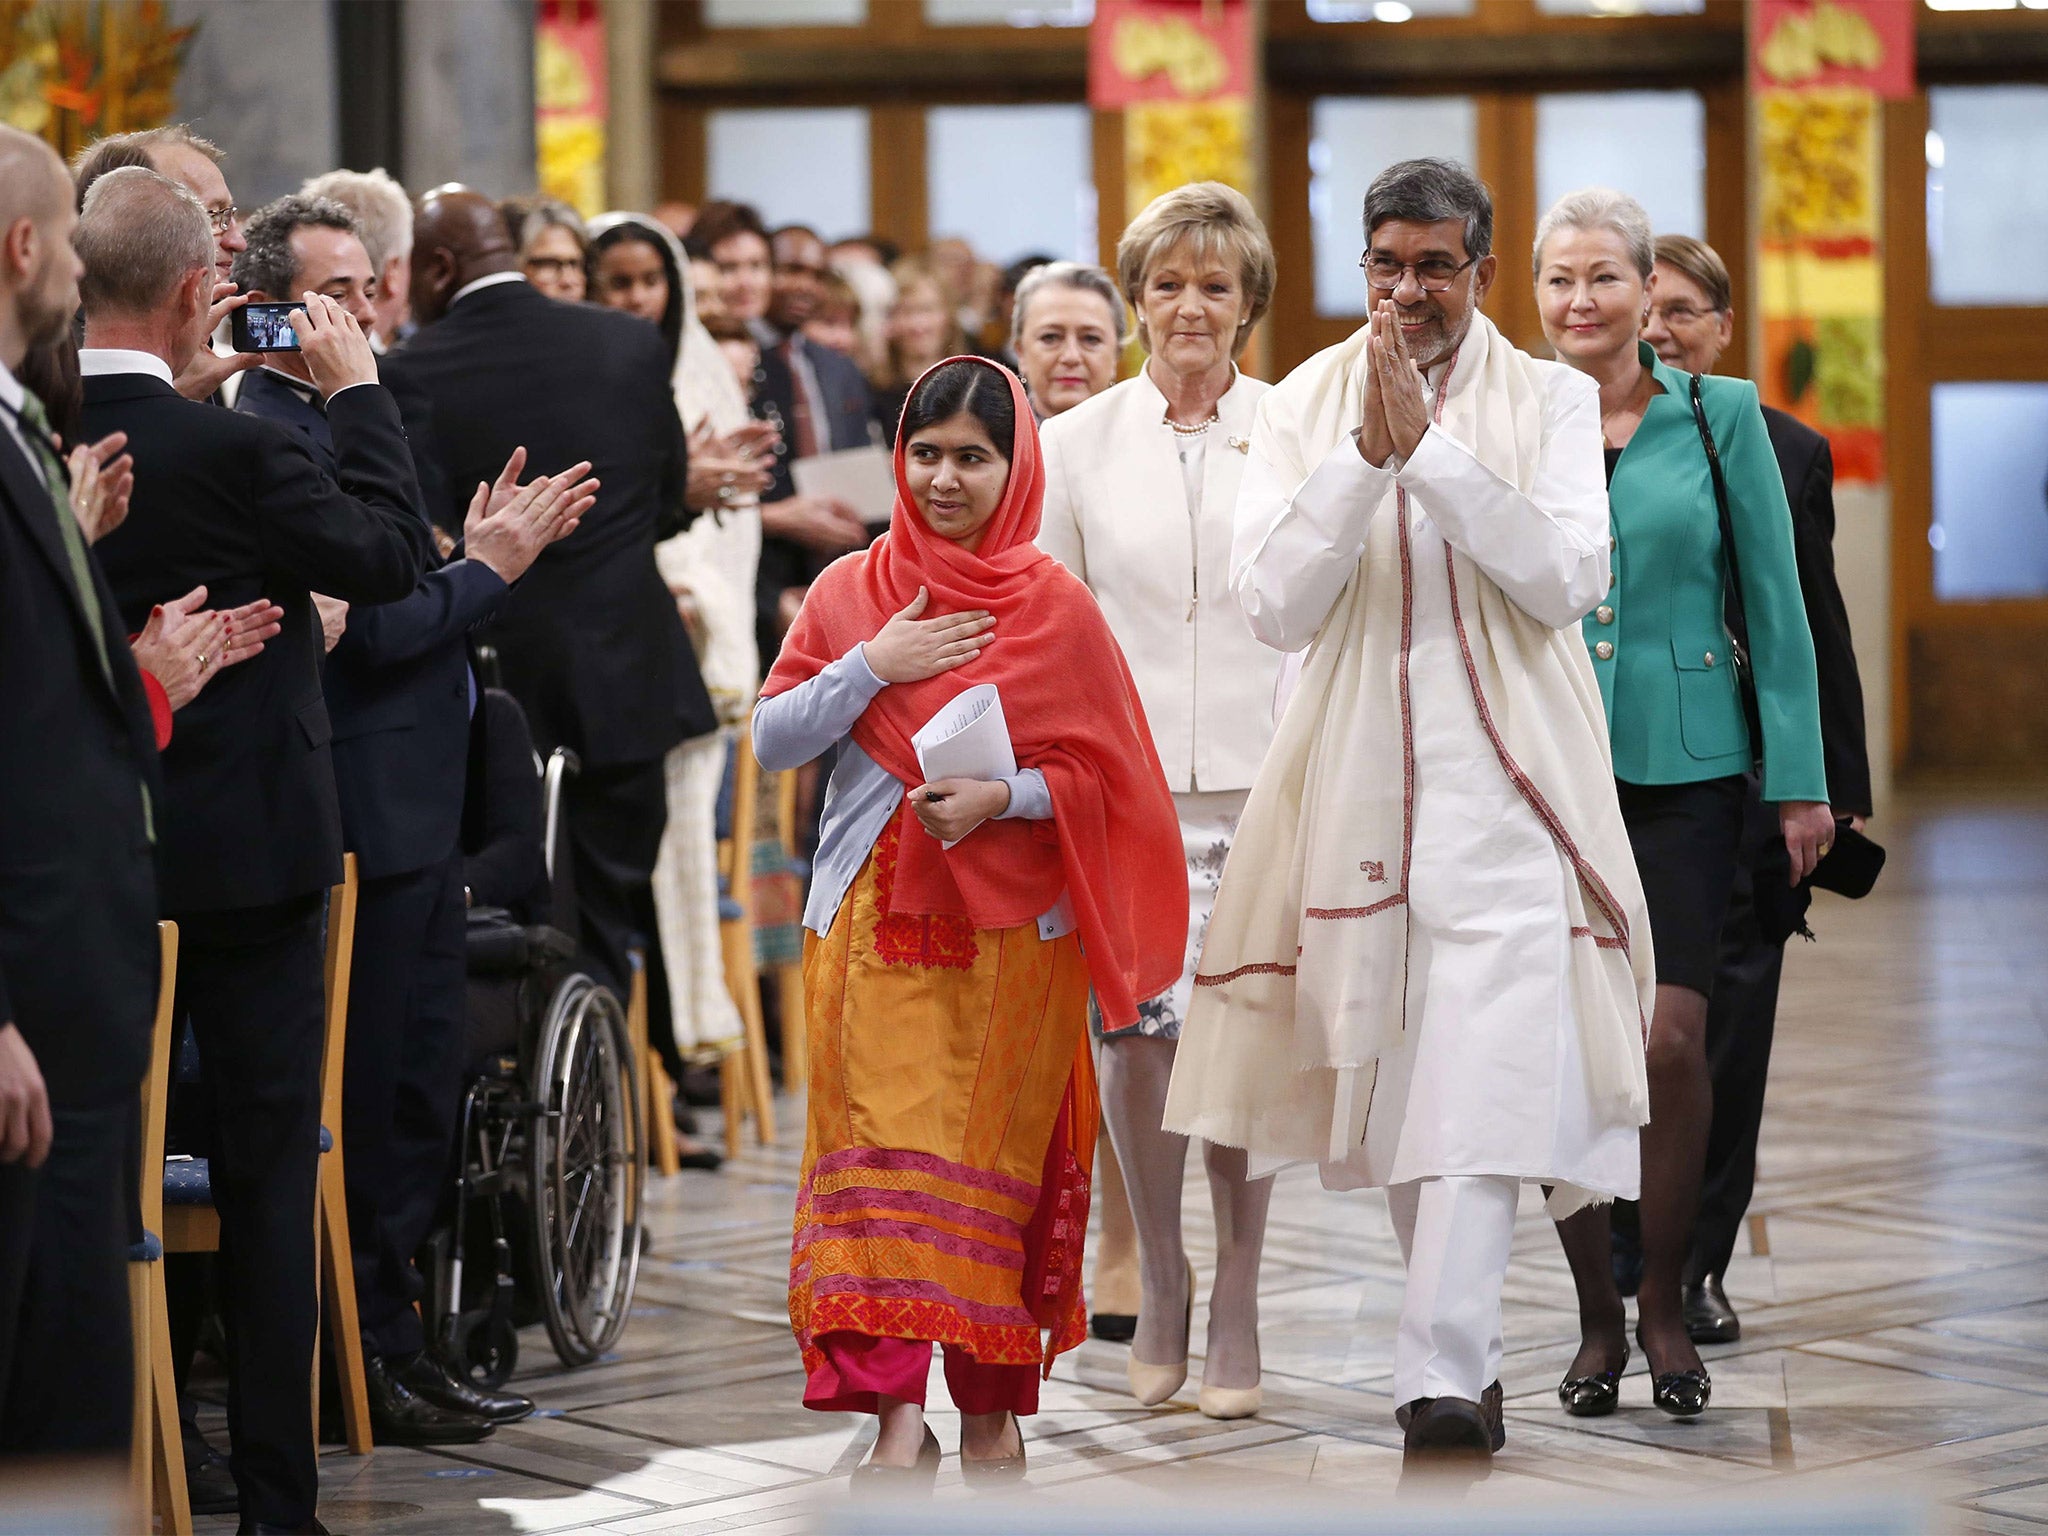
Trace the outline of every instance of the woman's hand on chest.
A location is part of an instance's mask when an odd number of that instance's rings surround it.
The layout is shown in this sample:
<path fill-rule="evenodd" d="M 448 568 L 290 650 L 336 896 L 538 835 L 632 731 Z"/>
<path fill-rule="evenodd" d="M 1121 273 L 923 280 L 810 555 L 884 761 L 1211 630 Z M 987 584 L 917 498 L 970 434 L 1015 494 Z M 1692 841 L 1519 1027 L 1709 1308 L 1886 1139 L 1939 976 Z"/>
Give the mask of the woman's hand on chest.
<path fill-rule="evenodd" d="M 921 587 L 913 600 L 894 616 L 865 645 L 865 657 L 870 670 L 884 683 L 910 683 L 926 680 L 974 659 L 993 638 L 994 617 L 985 610 L 971 610 L 927 620 L 920 618 L 930 603 L 927 589 Z"/>

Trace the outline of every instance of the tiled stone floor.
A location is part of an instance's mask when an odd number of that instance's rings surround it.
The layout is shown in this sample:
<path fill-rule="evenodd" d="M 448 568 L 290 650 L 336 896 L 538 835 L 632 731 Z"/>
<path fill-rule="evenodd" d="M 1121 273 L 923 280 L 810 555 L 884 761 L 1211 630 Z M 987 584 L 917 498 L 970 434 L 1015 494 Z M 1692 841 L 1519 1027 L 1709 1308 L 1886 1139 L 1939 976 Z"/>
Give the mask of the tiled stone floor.
<path fill-rule="evenodd" d="M 1625 1500 L 1778 1499 L 1835 1492 L 1934 1504 L 1945 1529 L 2048 1534 L 2048 797 L 2038 793 L 1910 798 L 1876 829 L 1894 858 L 1879 892 L 1858 906 L 1824 898 L 1813 919 L 1823 941 L 1790 956 L 1750 1238 L 1727 1279 L 1746 1326 L 1742 1344 L 1709 1353 L 1717 1390 L 1707 1419 L 1684 1426 L 1653 1410 L 1638 1361 L 1616 1417 L 1569 1420 L 1552 1394 L 1577 1338 L 1571 1288 L 1555 1239 L 1533 1198 L 1525 1201 L 1507 1293 L 1509 1443 L 1491 1478 L 1468 1493 L 1472 1510 Z M 460 1453 L 323 1454 L 323 1518 L 335 1531 L 696 1533 L 805 1531 L 844 1502 L 843 1476 L 865 1451 L 866 1421 L 801 1411 L 797 1357 L 781 1312 L 801 1116 L 784 1104 L 784 1143 L 713 1174 L 656 1182 L 636 1317 L 615 1359 L 576 1373 L 557 1370 L 541 1329 L 526 1336 L 521 1381 L 546 1414 Z M 1263 1276 L 1266 1409 L 1257 1420 L 1216 1424 L 1194 1412 L 1192 1384 L 1167 1410 L 1142 1411 L 1122 1392 L 1122 1352 L 1095 1342 L 1061 1362 L 1030 1432 L 1031 1497 L 1048 1518 L 1140 1497 L 1174 1530 L 1164 1499 L 1278 1510 L 1292 1497 L 1322 1498 L 1361 1514 L 1384 1507 L 1400 1471 L 1388 1370 L 1402 1278 L 1382 1198 L 1329 1195 L 1299 1169 L 1280 1176 Z M 1204 1273 L 1214 1251 L 1199 1172 L 1187 1198 L 1191 1253 Z M 932 1513 L 979 1523 L 949 1455 Z M 943 1444 L 957 1444 L 946 1414 L 933 1414 Z"/>

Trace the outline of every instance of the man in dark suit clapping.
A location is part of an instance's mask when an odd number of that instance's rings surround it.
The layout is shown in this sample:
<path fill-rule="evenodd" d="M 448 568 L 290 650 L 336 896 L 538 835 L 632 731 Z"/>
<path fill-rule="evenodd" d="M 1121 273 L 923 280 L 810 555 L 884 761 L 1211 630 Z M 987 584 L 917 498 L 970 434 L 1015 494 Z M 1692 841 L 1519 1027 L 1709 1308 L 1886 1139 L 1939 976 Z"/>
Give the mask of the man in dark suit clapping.
<path fill-rule="evenodd" d="M 668 348 L 655 326 L 621 312 L 548 300 L 525 282 L 504 224 L 490 200 L 462 187 L 427 193 L 417 211 L 411 277 L 418 333 L 385 364 L 415 436 L 445 489 L 432 513 L 445 528 L 460 527 L 470 492 L 493 478 L 514 448 L 525 446 L 534 471 L 559 474 L 577 460 L 590 460 L 603 487 L 576 537 L 547 549 L 501 606 L 491 631 L 507 687 L 528 714 L 537 748 L 571 747 L 583 764 L 565 791 L 566 827 L 585 944 L 623 985 L 629 944 L 655 934 L 650 881 L 666 817 L 663 758 L 672 745 L 715 729 L 715 716 L 672 598 L 654 563 L 654 544 L 685 527 L 686 441 L 671 392 Z"/>
<path fill-rule="evenodd" d="M 163 808 L 152 726 L 116 604 L 75 519 L 42 406 L 13 375 L 30 349 L 61 337 L 76 307 L 78 264 L 68 237 L 74 221 L 68 177 L 46 144 L 0 125 L 0 1452 L 125 1454 L 129 1439 L 130 1346 L 126 1282 L 138 1088 L 145 1071 L 157 988 L 156 888 L 150 843 Z"/>
<path fill-rule="evenodd" d="M 354 319 L 316 294 L 295 318 L 308 366 L 326 399 L 340 474 L 326 475 L 300 440 L 272 423 L 182 399 L 170 383 L 205 341 L 214 247 L 204 207 L 186 190 L 151 171 L 130 167 L 105 175 L 89 190 L 75 243 L 83 260 L 85 417 L 91 435 L 125 430 L 138 479 L 128 520 L 97 547 L 125 621 L 136 629 L 151 607 L 203 584 L 221 607 L 266 595 L 284 609 L 280 634 L 260 656 L 217 680 L 183 714 L 163 761 L 168 793 L 157 822 L 163 850 L 163 907 L 182 926 L 178 1005 L 196 1035 L 212 1122 L 212 1193 L 221 1218 L 221 1266 L 229 1353 L 231 1458 L 245 1529 L 314 1530 L 317 1485 L 308 1384 L 315 1328 L 313 1217 L 319 1130 L 318 1073 L 323 1020 L 322 895 L 341 875 L 341 837 L 311 589 L 364 605 L 399 600 L 413 590 L 430 543 L 397 407 L 378 383 L 374 356 Z"/>

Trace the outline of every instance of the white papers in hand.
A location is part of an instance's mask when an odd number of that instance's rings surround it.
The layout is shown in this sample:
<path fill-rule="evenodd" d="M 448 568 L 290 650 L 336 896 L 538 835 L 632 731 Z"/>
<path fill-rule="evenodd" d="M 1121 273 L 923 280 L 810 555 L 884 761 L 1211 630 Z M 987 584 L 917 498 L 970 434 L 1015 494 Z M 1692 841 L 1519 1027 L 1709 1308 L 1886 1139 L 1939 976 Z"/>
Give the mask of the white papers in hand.
<path fill-rule="evenodd" d="M 896 493 L 893 460 L 888 451 L 874 444 L 794 459 L 791 466 L 793 483 L 798 494 L 835 499 L 847 505 L 863 523 L 872 527 L 890 523 Z"/>
<path fill-rule="evenodd" d="M 997 686 L 983 683 L 967 689 L 948 702 L 912 738 L 926 783 L 948 778 L 991 780 L 1013 776 L 1018 770 Z"/>

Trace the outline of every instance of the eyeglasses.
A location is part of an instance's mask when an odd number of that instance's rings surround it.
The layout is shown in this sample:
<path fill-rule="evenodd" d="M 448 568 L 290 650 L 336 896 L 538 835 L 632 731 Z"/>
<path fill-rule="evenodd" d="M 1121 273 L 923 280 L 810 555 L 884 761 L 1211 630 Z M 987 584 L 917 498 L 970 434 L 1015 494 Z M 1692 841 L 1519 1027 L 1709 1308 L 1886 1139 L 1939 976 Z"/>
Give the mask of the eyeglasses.
<path fill-rule="evenodd" d="M 1447 290 L 1461 273 L 1483 258 L 1473 257 L 1462 263 L 1454 263 L 1446 258 L 1428 258 L 1414 263 L 1403 263 L 1381 253 L 1368 251 L 1358 263 L 1371 288 L 1389 293 L 1399 286 L 1405 273 L 1413 271 L 1419 286 L 1426 292 L 1441 292 Z"/>
<path fill-rule="evenodd" d="M 576 259 L 540 256 L 526 258 L 524 265 L 529 274 L 542 274 L 552 277 L 560 277 L 582 268 L 584 262 Z"/>
<path fill-rule="evenodd" d="M 240 211 L 237 206 L 231 204 L 223 208 L 208 210 L 208 217 L 213 233 L 217 236 L 226 234 L 232 225 L 239 219 Z"/>

